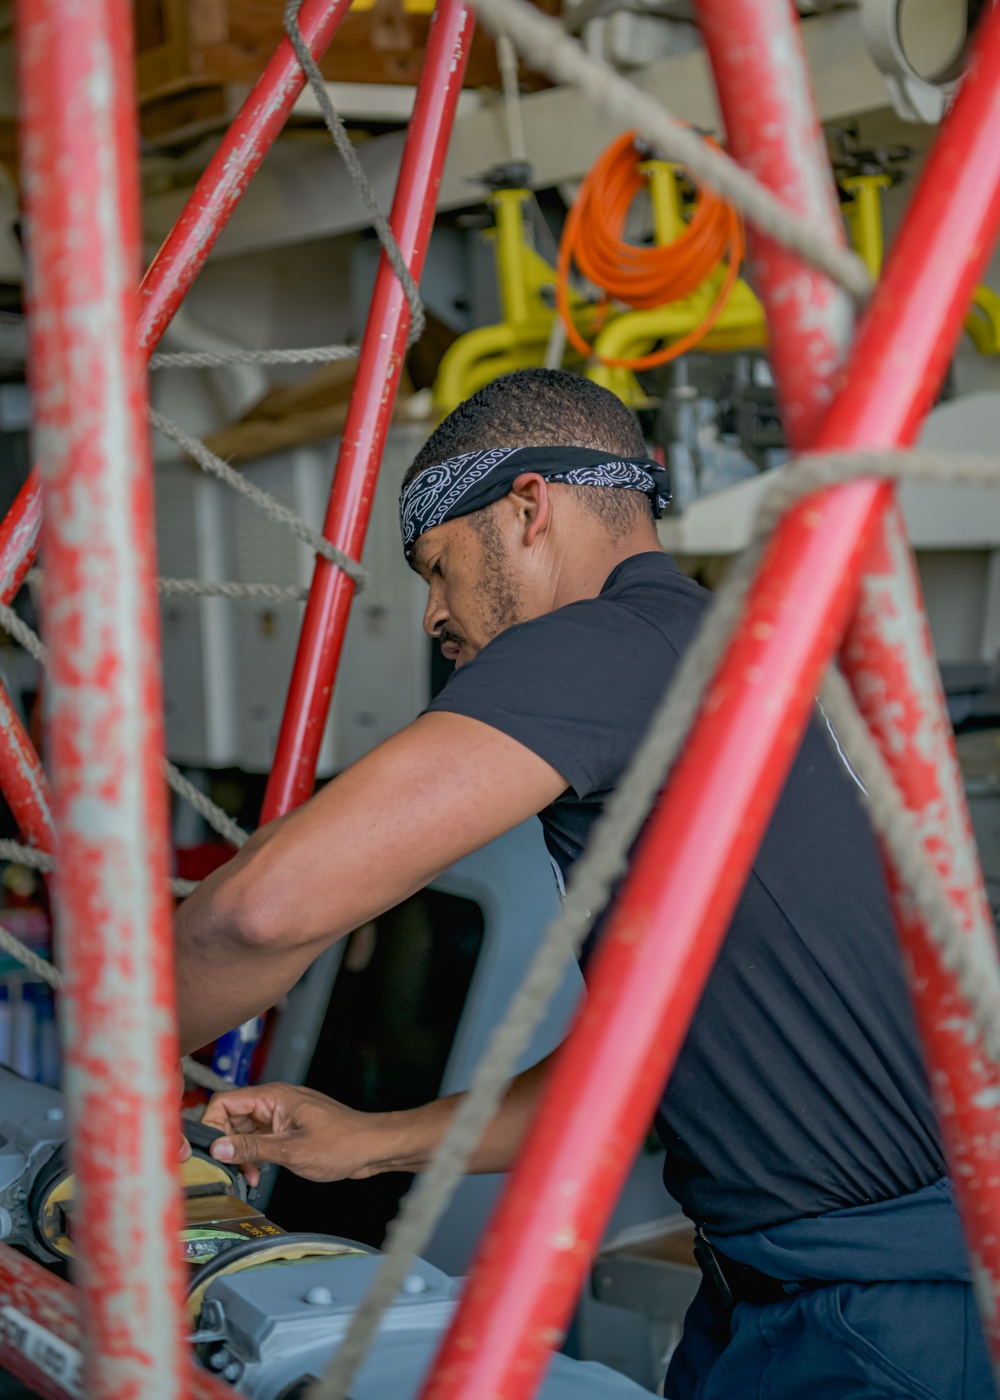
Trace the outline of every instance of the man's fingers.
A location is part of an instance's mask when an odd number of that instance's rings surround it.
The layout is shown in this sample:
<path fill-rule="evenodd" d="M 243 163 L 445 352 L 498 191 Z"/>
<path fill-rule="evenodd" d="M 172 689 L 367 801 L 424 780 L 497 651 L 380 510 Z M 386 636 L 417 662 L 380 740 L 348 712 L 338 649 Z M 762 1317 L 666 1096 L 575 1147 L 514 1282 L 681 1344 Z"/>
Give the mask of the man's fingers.
<path fill-rule="evenodd" d="M 260 1123 L 268 1124 L 272 1121 L 273 1109 L 256 1088 L 217 1092 L 210 1100 L 205 1109 L 202 1120 L 207 1125 L 227 1130 L 236 1125 Z"/>
<path fill-rule="evenodd" d="M 232 1134 L 212 1142 L 210 1150 L 213 1158 L 220 1161 L 239 1165 L 261 1162 L 283 1162 L 287 1155 L 287 1134 Z"/>

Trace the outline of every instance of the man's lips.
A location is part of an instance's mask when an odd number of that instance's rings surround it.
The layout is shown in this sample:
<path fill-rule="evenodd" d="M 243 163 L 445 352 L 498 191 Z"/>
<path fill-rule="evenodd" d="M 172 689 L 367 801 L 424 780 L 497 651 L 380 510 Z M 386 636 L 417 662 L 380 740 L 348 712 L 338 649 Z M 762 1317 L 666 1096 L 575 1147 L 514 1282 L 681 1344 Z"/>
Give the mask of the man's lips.
<path fill-rule="evenodd" d="M 448 660 L 457 660 L 461 650 L 461 643 L 455 639 L 449 637 L 441 640 L 440 649 L 443 657 Z"/>

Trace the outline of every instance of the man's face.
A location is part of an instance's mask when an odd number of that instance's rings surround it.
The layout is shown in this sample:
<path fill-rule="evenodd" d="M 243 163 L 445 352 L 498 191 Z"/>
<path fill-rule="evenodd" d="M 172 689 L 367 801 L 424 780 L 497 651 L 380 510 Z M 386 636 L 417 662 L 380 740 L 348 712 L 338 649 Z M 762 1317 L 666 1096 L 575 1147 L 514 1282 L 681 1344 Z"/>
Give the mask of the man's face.
<path fill-rule="evenodd" d="M 442 654 L 459 666 L 470 660 L 499 633 L 530 615 L 525 610 L 523 581 L 516 577 L 493 507 L 431 528 L 416 542 L 413 563 L 430 588 L 423 626 L 426 632 L 440 641 Z"/>

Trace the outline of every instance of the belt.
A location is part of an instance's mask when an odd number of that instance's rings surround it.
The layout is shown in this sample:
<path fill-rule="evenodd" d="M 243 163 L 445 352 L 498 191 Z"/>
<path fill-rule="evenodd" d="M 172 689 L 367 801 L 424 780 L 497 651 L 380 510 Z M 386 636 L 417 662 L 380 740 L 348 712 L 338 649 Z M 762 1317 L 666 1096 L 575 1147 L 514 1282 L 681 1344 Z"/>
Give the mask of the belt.
<path fill-rule="evenodd" d="M 785 1300 L 789 1296 L 787 1282 L 772 1277 L 750 1266 L 730 1258 L 710 1242 L 701 1226 L 696 1226 L 694 1254 L 705 1281 L 719 1303 L 728 1311 L 743 1302 L 760 1305 Z"/>

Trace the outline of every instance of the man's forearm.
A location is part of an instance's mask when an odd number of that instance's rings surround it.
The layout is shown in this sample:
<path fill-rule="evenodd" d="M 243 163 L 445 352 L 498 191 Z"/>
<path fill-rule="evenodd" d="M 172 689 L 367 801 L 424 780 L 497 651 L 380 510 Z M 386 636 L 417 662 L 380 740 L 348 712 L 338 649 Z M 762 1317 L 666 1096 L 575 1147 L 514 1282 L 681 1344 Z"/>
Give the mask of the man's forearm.
<path fill-rule="evenodd" d="M 464 1095 L 454 1095 L 414 1109 L 378 1115 L 379 1123 L 375 1144 L 377 1159 L 372 1161 L 372 1174 L 388 1171 L 420 1171 L 426 1167 L 444 1138 Z M 485 1131 L 467 1170 L 473 1173 L 491 1173 L 509 1171 L 526 1133 L 542 1090 L 552 1056 L 515 1078 L 497 1113 Z"/>

